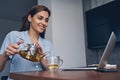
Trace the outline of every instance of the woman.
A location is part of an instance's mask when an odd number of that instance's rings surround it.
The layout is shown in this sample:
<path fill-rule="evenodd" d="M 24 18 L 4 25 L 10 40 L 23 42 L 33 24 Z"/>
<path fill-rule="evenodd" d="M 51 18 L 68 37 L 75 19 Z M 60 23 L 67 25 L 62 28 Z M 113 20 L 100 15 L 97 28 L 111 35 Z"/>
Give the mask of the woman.
<path fill-rule="evenodd" d="M 8 33 L 3 42 L 0 52 L 0 69 L 1 71 L 4 67 L 4 65 L 8 58 L 10 58 L 11 59 L 10 72 L 16 72 L 27 71 L 44 70 L 46 69 L 46 66 L 44 64 L 44 59 L 40 59 L 42 60 L 39 62 L 34 62 L 24 59 L 18 54 L 20 49 L 24 46 L 24 45 L 29 43 L 30 44 L 36 43 L 38 44 L 37 46 L 38 48 L 42 48 L 42 52 L 41 54 L 45 53 L 46 52 L 54 53 L 53 52 L 51 43 L 40 36 L 42 32 L 43 34 L 48 25 L 48 21 L 50 16 L 50 11 L 47 7 L 40 5 L 36 5 L 34 6 L 33 6 L 26 16 L 25 16 L 23 21 L 23 25 L 20 31 L 12 31 L 9 33 Z"/>

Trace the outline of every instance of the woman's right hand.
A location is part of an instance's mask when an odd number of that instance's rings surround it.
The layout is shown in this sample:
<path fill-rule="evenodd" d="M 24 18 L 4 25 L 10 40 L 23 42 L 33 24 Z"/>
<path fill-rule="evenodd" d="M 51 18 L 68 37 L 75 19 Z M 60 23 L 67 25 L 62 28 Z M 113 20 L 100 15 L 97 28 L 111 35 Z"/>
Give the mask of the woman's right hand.
<path fill-rule="evenodd" d="M 22 39 L 21 41 L 20 39 L 17 43 L 9 44 L 6 49 L 4 53 L 6 57 L 7 56 L 13 55 L 17 53 L 18 53 L 18 51 L 19 45 L 23 43 Z"/>

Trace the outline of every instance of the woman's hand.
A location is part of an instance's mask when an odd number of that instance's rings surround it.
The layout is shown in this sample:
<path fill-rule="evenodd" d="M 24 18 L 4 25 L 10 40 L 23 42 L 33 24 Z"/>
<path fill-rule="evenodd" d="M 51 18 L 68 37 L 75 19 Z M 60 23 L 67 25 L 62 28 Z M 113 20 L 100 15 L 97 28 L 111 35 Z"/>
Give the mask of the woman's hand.
<path fill-rule="evenodd" d="M 42 70 L 47 70 L 46 61 L 44 57 L 46 56 L 46 53 L 43 53 L 43 51 L 40 45 L 38 44 L 40 43 L 36 43 L 36 47 L 37 47 L 41 56 L 40 60 L 42 68 L 44 69 Z"/>
<path fill-rule="evenodd" d="M 9 44 L 6 49 L 4 53 L 5 56 L 8 56 L 13 55 L 17 53 L 18 53 L 18 51 L 19 45 L 23 43 L 23 41 L 21 40 L 16 43 L 10 44 Z"/>
<path fill-rule="evenodd" d="M 41 47 L 37 41 L 36 44 L 35 44 L 38 49 L 39 52 L 42 56 L 43 52 L 43 51 Z"/>

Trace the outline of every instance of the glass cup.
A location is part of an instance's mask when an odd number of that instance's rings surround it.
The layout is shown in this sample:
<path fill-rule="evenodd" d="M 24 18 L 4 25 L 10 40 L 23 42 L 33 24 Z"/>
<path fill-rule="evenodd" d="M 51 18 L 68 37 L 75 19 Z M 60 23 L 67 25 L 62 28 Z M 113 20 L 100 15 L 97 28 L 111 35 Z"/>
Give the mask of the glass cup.
<path fill-rule="evenodd" d="M 53 72 L 58 70 L 63 63 L 63 60 L 59 57 L 61 56 L 46 56 L 46 64 L 49 71 Z"/>

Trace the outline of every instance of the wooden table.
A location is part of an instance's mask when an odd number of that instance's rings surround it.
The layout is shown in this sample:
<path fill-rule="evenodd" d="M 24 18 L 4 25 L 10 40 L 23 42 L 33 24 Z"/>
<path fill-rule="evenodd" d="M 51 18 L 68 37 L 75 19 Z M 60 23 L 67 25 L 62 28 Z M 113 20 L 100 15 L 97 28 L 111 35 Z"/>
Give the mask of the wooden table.
<path fill-rule="evenodd" d="M 38 72 L 40 71 L 26 72 L 12 73 L 10 73 L 10 77 L 15 80 L 120 80 L 120 66 L 118 69 L 118 72 L 104 72 L 90 71 L 62 71 L 54 72 L 44 71 Z"/>

